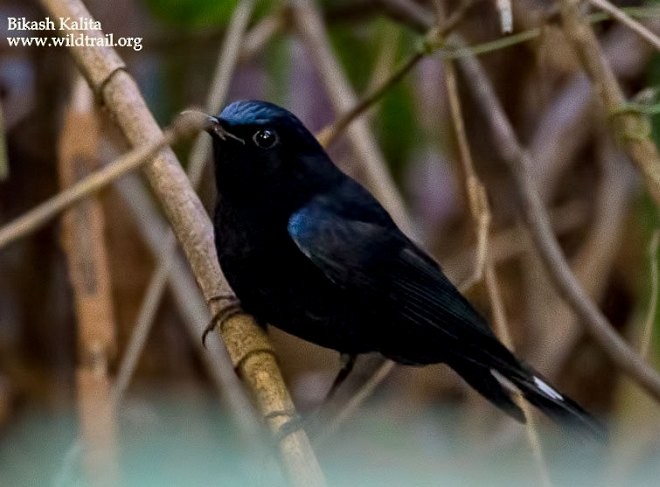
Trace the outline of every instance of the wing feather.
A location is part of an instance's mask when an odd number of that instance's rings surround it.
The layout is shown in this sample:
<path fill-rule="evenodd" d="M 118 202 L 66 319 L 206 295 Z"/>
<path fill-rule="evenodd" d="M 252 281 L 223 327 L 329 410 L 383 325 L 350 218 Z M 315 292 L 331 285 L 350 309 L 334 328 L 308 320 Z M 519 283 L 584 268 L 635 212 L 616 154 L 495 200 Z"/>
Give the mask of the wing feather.
<path fill-rule="evenodd" d="M 437 264 L 402 233 L 390 219 L 378 214 L 369 218 L 369 213 L 362 210 L 351 214 L 337 204 L 337 196 L 331 198 L 317 197 L 291 216 L 288 223 L 288 233 L 302 253 L 306 256 L 335 284 L 375 303 L 392 302 L 402 316 L 419 325 L 437 329 L 449 338 L 460 339 L 474 333 L 477 338 L 484 334 L 493 337 L 492 332 L 483 319 L 455 288 L 442 272 Z"/>

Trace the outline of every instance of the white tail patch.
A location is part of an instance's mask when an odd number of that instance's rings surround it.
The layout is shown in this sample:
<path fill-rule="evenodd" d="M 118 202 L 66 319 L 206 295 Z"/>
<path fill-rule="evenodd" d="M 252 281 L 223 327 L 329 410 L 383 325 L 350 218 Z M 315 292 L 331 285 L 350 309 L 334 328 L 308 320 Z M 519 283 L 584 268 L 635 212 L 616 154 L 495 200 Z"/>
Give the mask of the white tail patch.
<path fill-rule="evenodd" d="M 533 378 L 534 382 L 539 389 L 548 396 L 554 399 L 563 401 L 563 396 L 553 388 L 545 382 L 538 377 L 534 376 Z"/>

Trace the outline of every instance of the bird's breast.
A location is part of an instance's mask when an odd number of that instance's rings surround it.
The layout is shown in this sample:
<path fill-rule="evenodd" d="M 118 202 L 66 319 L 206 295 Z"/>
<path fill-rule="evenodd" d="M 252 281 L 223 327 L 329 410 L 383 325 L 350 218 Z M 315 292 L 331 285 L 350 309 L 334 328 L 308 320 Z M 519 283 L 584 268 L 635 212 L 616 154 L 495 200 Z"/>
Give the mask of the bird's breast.
<path fill-rule="evenodd" d="M 273 221 L 255 220 L 248 222 L 237 218 L 237 213 L 231 214 L 225 210 L 216 214 L 216 246 L 221 267 L 230 285 L 241 302 L 244 309 L 264 324 L 268 323 L 313 343 L 345 352 L 351 351 L 364 352 L 369 348 L 361 334 L 368 314 L 353 302 L 352 298 L 336 286 L 310 261 L 299 250 L 287 233 L 286 224 L 274 225 Z"/>

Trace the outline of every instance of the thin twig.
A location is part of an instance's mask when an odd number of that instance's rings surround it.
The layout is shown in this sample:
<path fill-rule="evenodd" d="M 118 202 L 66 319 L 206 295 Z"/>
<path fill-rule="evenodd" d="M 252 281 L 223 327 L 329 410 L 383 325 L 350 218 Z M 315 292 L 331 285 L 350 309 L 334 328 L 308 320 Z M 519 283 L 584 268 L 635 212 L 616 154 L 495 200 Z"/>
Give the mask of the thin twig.
<path fill-rule="evenodd" d="M 147 162 L 162 149 L 201 130 L 207 122 L 195 117 L 182 116 L 176 119 L 170 127 L 164 131 L 162 138 L 135 148 L 102 169 L 90 175 L 33 209 L 22 215 L 0 229 L 0 249 L 18 239 L 28 235 L 50 221 L 61 212 L 88 196 L 100 190 L 122 176 Z"/>
<path fill-rule="evenodd" d="M 660 38 L 639 22 L 632 18 L 621 9 L 607 0 L 587 0 L 594 6 L 603 10 L 609 14 L 615 19 L 632 30 L 654 47 L 656 50 L 660 50 Z"/>
<path fill-rule="evenodd" d="M 554 194 L 562 176 L 570 164 L 576 163 L 579 159 L 575 156 L 591 133 L 593 116 L 592 109 L 593 98 L 590 84 L 583 73 L 579 72 L 574 74 L 555 97 L 538 120 L 534 135 L 529 144 L 529 149 L 536 164 L 533 170 L 540 194 L 545 202 Z M 610 64 L 618 76 L 634 79 L 641 75 L 647 68 L 652 51 L 649 46 L 624 27 L 618 25 L 609 31 L 602 41 L 604 51 Z"/>
<path fill-rule="evenodd" d="M 292 8 L 292 17 L 297 31 L 308 48 L 312 59 L 324 83 L 335 110 L 339 113 L 348 112 L 358 103 L 356 95 L 332 50 L 328 35 L 319 13 L 311 0 L 298 0 Z M 348 136 L 355 154 L 360 162 L 369 186 L 403 230 L 410 234 L 412 230 L 411 220 L 391 176 L 388 172 L 381 153 L 365 120 L 357 117 L 348 128 Z"/>
<path fill-rule="evenodd" d="M 382 83 L 391 76 L 397 61 L 397 55 L 401 37 L 401 30 L 391 26 L 386 26 L 380 34 L 378 53 L 375 60 L 366 85 L 366 93 L 372 93 Z"/>
<path fill-rule="evenodd" d="M 528 403 L 521 396 L 517 396 L 513 399 L 522 410 L 527 422 L 525 425 L 526 436 L 534 458 L 540 480 L 543 487 L 552 487 L 552 483 L 547 464 L 541 443 L 535 418 Z M 513 345 L 505 312 L 501 297 L 493 264 L 490 260 L 486 263 L 485 278 L 485 283 L 492 309 L 494 325 L 498 336 L 509 349 L 513 350 Z"/>
<path fill-rule="evenodd" d="M 347 127 L 370 107 L 379 100 L 395 85 L 399 82 L 416 66 L 419 61 L 429 54 L 425 43 L 381 83 L 353 105 L 351 109 L 337 117 L 332 123 L 322 129 L 317 136 L 322 145 L 327 146 L 331 145 L 335 140 Z M 459 6 L 443 24 L 428 34 L 434 38 L 446 35 L 454 29 L 463 18 L 472 4 L 472 0 L 464 0 Z"/>
<path fill-rule="evenodd" d="M 571 258 L 571 265 L 577 278 L 595 302 L 600 302 L 608 282 L 607 277 L 619 246 L 633 188 L 633 169 L 622 154 L 612 148 L 613 142 L 600 134 L 599 128 L 594 135 L 593 112 L 593 100 L 590 83 L 583 72 L 577 72 L 553 98 L 539 118 L 528 148 L 535 163 L 532 169 L 537 189 L 543 201 L 547 204 L 551 201 L 569 168 L 579 162 L 578 152 L 597 134 L 598 138 L 596 146 L 604 150 L 599 150 L 598 164 L 601 169 L 590 228 L 579 249 Z M 550 380 L 559 373 L 584 331 L 571 307 L 556 293 L 534 249 L 523 256 L 524 284 L 529 296 L 529 322 L 533 326 L 531 340 L 536 344 L 529 358 Z M 633 80 L 646 69 L 652 50 L 650 46 L 624 26 L 616 25 L 602 38 L 603 50 L 618 76 Z M 552 314 L 547 313 L 547 309 L 554 309 Z"/>
<path fill-rule="evenodd" d="M 506 315 L 493 263 L 487 256 L 488 244 L 488 237 L 491 215 L 485 188 L 475 170 L 465 130 L 457 84 L 455 69 L 452 61 L 445 61 L 444 66 L 445 80 L 451 116 L 459 149 L 461 165 L 463 172 L 466 193 L 468 198 L 468 204 L 478 238 L 475 275 L 479 280 L 483 271 L 485 279 L 485 285 L 491 306 L 494 327 L 496 334 L 510 350 L 514 349 Z M 538 470 L 542 485 L 548 487 L 552 485 L 536 427 L 529 405 L 517 394 L 514 400 L 521 409 L 527 420 L 525 427 L 527 431 L 527 436 Z"/>
<path fill-rule="evenodd" d="M 588 22 L 580 12 L 577 0 L 560 0 L 560 7 L 564 31 L 571 42 L 582 63 L 583 67 L 593 84 L 596 93 L 604 109 L 606 118 L 611 121 L 611 131 L 627 154 L 636 165 L 643 177 L 648 191 L 656 204 L 660 206 L 660 156 L 654 143 L 650 138 L 650 130 L 647 118 L 642 114 L 626 109 L 626 99 L 613 71 L 602 52 L 595 34 Z"/>
<path fill-rule="evenodd" d="M 459 48 L 455 46 L 429 43 L 427 47 L 430 52 L 436 52 L 445 59 L 458 59 L 465 57 L 481 55 L 507 48 L 538 38 L 542 35 L 543 29 L 539 28 L 532 28 L 517 33 L 481 43 L 470 45 L 465 45 Z M 433 26 L 434 15 L 418 4 L 404 0 L 381 0 L 385 8 L 385 13 L 395 20 L 406 24 L 420 33 L 424 33 Z M 631 17 L 647 19 L 657 19 L 660 15 L 660 9 L 656 7 L 628 7 L 619 9 Z M 612 16 L 603 12 L 588 15 L 587 20 L 593 24 L 601 23 L 607 20 L 611 20 Z"/>
<path fill-rule="evenodd" d="M 173 152 L 166 148 L 150 163 L 145 165 L 144 171 L 172 226 L 191 266 L 196 279 L 213 313 L 221 312 L 221 304 L 212 298 L 229 293 L 229 287 L 220 270 L 214 245 L 213 226 Z M 277 433 L 295 414 L 295 408 L 275 359 L 274 351 L 265 333 L 249 315 L 239 314 L 227 320 L 221 332 L 231 358 L 250 390 L 271 431 Z M 162 133 L 148 109 L 133 78 L 126 72 L 123 61 L 110 46 L 70 46 L 69 52 L 97 95 L 104 103 L 131 144 L 137 147 L 161 137 Z M 316 486 L 325 484 L 324 477 L 304 431 L 299 429 L 278 441 L 278 450 L 283 470 L 294 485 Z M 93 18 L 79 0 L 40 0 L 46 11 L 53 17 Z M 83 30 L 79 33 L 91 38 L 104 39 L 102 30 Z"/>
<path fill-rule="evenodd" d="M 359 362 L 341 389 L 337 391 L 337 396 L 326 405 L 310 431 L 313 443 L 317 448 L 321 445 L 339 429 L 347 420 L 353 416 L 391 372 L 396 365 L 393 361 L 384 359 L 378 355 L 373 357 L 357 358 L 364 363 Z M 352 387 L 347 383 L 352 380 L 359 386 Z M 358 373 L 361 377 L 355 377 Z"/>
<path fill-rule="evenodd" d="M 634 167 L 625 165 L 625 155 L 615 148 L 613 142 L 600 129 L 597 139 L 599 176 L 595 196 L 593 200 L 593 211 L 589 219 L 589 229 L 571 260 L 573 272 L 592 299 L 597 300 L 603 296 L 608 286 L 609 276 L 624 234 L 624 228 L 634 188 Z M 553 291 L 537 257 L 535 254 L 529 265 L 530 278 L 531 284 L 539 280 L 537 276 L 540 270 L 545 286 L 539 292 L 538 302 L 539 312 L 546 326 L 540 329 L 536 341 L 547 345 L 534 351 L 534 362 L 550 379 L 559 373 L 579 339 L 584 334 L 584 327 L 579 326 L 578 318 L 567 303 Z M 554 310 L 550 318 L 544 317 L 548 309 Z M 546 186 L 554 183 L 546 178 Z"/>
<path fill-rule="evenodd" d="M 262 51 L 263 49 L 274 36 L 282 30 L 285 24 L 284 10 L 280 10 L 266 17 L 261 20 L 246 33 L 243 40 L 240 45 L 241 49 L 238 62 L 246 62 Z"/>
<path fill-rule="evenodd" d="M 660 377 L 655 370 L 643 361 L 635 351 L 631 349 L 619 335 L 580 285 L 570 268 L 552 231 L 546 211 L 535 187 L 530 170 L 533 164 L 529 155 L 521 146 L 496 96 L 488 78 L 475 58 L 464 58 L 462 65 L 470 82 L 469 86 L 488 120 L 500 155 L 512 172 L 520 201 L 523 218 L 548 272 L 558 290 L 581 318 L 589 333 L 619 368 L 631 377 L 653 397 L 660 401 Z"/>
<path fill-rule="evenodd" d="M 125 352 L 119 367 L 113 399 L 118 403 L 129 384 L 145 345 L 157 311 L 165 291 L 172 263 L 176 255 L 176 238 L 170 229 L 164 238 L 162 250 L 155 270 L 150 280 Z M 240 3 L 233 13 L 217 60 L 216 67 L 206 103 L 206 109 L 211 113 L 217 113 L 224 101 L 238 59 L 238 55 L 242 45 L 241 41 L 255 4 L 255 0 L 247 0 Z M 204 134 L 199 134 L 195 140 L 188 166 L 188 175 L 194 188 L 198 186 L 209 152 L 209 145 Z"/>
<path fill-rule="evenodd" d="M 115 485 L 120 483 L 117 459 L 117 427 L 115 411 L 109 399 L 111 386 L 108 371 L 108 364 L 115 351 L 115 324 L 108 258 L 104 235 L 104 219 L 101 201 L 98 197 L 87 199 L 84 203 L 65 212 L 62 217 L 62 247 L 67 257 L 68 273 L 74 297 L 77 325 L 78 361 L 76 373 L 76 386 L 80 434 L 84 448 L 83 462 L 86 482 L 91 485 Z M 93 96 L 86 82 L 81 76 L 77 76 L 73 86 L 71 101 L 65 114 L 57 150 L 58 170 L 61 187 L 69 186 L 98 167 L 99 122 L 95 110 Z"/>
<path fill-rule="evenodd" d="M 260 435 L 260 430 L 257 426 L 256 413 L 237 376 L 234 371 L 224 346 L 219 340 L 209 340 L 204 353 L 199 354 L 206 367 L 207 373 L 238 422 L 240 431 L 250 450 L 257 450 L 257 440 Z M 170 231 L 164 218 L 137 174 L 130 174 L 129 176 L 117 181 L 114 187 L 126 202 L 135 221 L 150 222 L 150 225 L 138 225 L 137 228 L 148 247 L 152 249 L 152 253 L 163 258 L 167 248 L 163 243 Z M 190 267 L 179 253 L 176 253 L 172 262 L 172 269 L 169 275 L 169 286 L 192 342 L 198 349 L 203 349 L 200 338 L 211 317 L 207 306 L 190 271 Z M 121 375 L 121 364 L 117 382 Z"/>
<path fill-rule="evenodd" d="M 326 147 L 332 144 L 336 139 L 348 126 L 368 109 L 396 84 L 406 76 L 417 64 L 424 56 L 425 52 L 419 51 L 412 55 L 393 73 L 384 81 L 371 92 L 364 97 L 358 102 L 348 111 L 338 117 L 329 125 L 325 127 L 318 133 L 317 137 L 320 143 Z"/>
<path fill-rule="evenodd" d="M 318 135 L 322 143 L 327 145 L 379 99 L 411 70 L 423 56 L 430 53 L 425 42 L 406 62 L 360 101 L 358 101 L 337 61 L 327 47 L 329 43 L 318 14 L 307 0 L 294 9 L 294 16 L 300 32 L 315 54 L 319 71 L 326 82 L 326 86 L 337 107 L 352 106 L 329 126 L 324 128 Z M 380 157 L 374 157 L 375 144 L 371 143 L 372 138 L 363 122 L 358 120 L 357 126 L 352 126 L 349 131 L 356 152 L 362 154 L 361 160 L 371 187 L 402 228 L 410 234 L 412 229 L 398 190 L 394 187 Z M 358 409 L 362 403 L 394 367 L 394 362 L 380 358 L 380 363 L 372 367 L 374 371 L 366 381 L 359 385 L 351 397 L 328 422 L 328 427 L 319 435 L 324 437 Z M 427 35 L 431 38 L 446 35 L 458 25 L 472 4 L 472 0 L 463 0 L 459 6 L 441 26 L 434 29 Z M 382 186 L 383 182 L 389 182 L 387 187 Z M 353 383 L 344 385 L 347 389 Z M 369 139 L 364 138 L 364 134 L 369 135 Z M 332 402 L 340 402 L 337 397 Z"/>
<path fill-rule="evenodd" d="M 651 291 L 647 314 L 644 323 L 643 331 L 639 346 L 639 352 L 642 357 L 647 357 L 651 344 L 653 331 L 657 313 L 657 307 L 659 287 L 658 282 L 658 249 L 660 241 L 660 229 L 655 229 L 650 241 L 648 250 L 649 256 L 649 264 L 651 275 Z"/>
<path fill-rule="evenodd" d="M 525 232 L 519 225 L 514 225 L 510 228 L 489 234 L 488 245 L 488 255 L 493 264 L 497 266 L 504 261 L 516 258 L 522 253 L 530 249 L 529 241 Z M 568 234 L 583 226 L 588 220 L 588 207 L 584 201 L 573 201 L 551 211 L 550 215 L 554 232 L 560 236 Z M 477 246 L 471 246 L 454 253 L 443 260 L 443 269 L 452 282 L 464 282 L 468 280 L 466 276 L 474 272 L 474 263 Z"/>
<path fill-rule="evenodd" d="M 152 323 L 160 303 L 159 287 L 150 285 L 141 303 L 135 323 L 119 366 L 113 390 L 112 401 L 115 407 L 119 406 L 123 398 L 137 367 L 138 362 L 148 338 Z M 149 284 L 155 282 L 162 283 L 164 289 L 172 263 L 171 254 L 163 258 Z M 176 241 L 171 233 L 166 236 L 167 247 L 171 248 Z"/>
<path fill-rule="evenodd" d="M 609 485 L 629 485 L 634 471 L 639 465 L 641 459 L 647 457 L 650 448 L 657 444 L 659 430 L 658 425 L 658 411 L 654 404 L 634 390 L 630 391 L 628 381 L 622 381 L 614 398 L 618 403 L 613 409 L 618 412 L 617 425 L 617 441 L 613 446 L 610 456 L 612 460 L 607 471 Z M 651 277 L 651 293 L 648 308 L 639 342 L 639 352 L 641 356 L 647 357 L 651 346 L 653 330 L 656 320 L 659 285 L 658 280 L 658 249 L 660 242 L 660 229 L 656 228 L 653 232 L 648 247 L 648 254 Z"/>
<path fill-rule="evenodd" d="M 451 116 L 459 151 L 465 189 L 469 207 L 477 237 L 476 255 L 473 274 L 461 287 L 465 289 L 470 287 L 475 283 L 481 280 L 487 260 L 488 238 L 491 216 L 486 191 L 475 171 L 465 131 L 458 92 L 455 69 L 452 61 L 447 60 L 444 64 L 445 81 Z"/>

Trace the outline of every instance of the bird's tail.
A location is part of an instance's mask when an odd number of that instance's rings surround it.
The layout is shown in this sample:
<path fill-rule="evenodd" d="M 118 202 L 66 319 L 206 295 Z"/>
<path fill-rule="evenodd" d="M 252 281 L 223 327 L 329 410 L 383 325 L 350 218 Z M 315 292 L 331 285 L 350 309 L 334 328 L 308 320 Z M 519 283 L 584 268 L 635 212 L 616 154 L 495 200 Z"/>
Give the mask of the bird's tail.
<path fill-rule="evenodd" d="M 519 394 L 553 420 L 574 433 L 604 442 L 607 437 L 604 427 L 593 417 L 574 401 L 554 388 L 539 374 L 530 367 L 522 364 L 518 367 L 508 367 L 498 370 L 474 363 L 466 362 L 457 367 L 452 363 L 452 367 L 474 388 L 482 395 L 505 412 L 520 422 L 526 422 L 524 413 L 512 398 Z"/>

